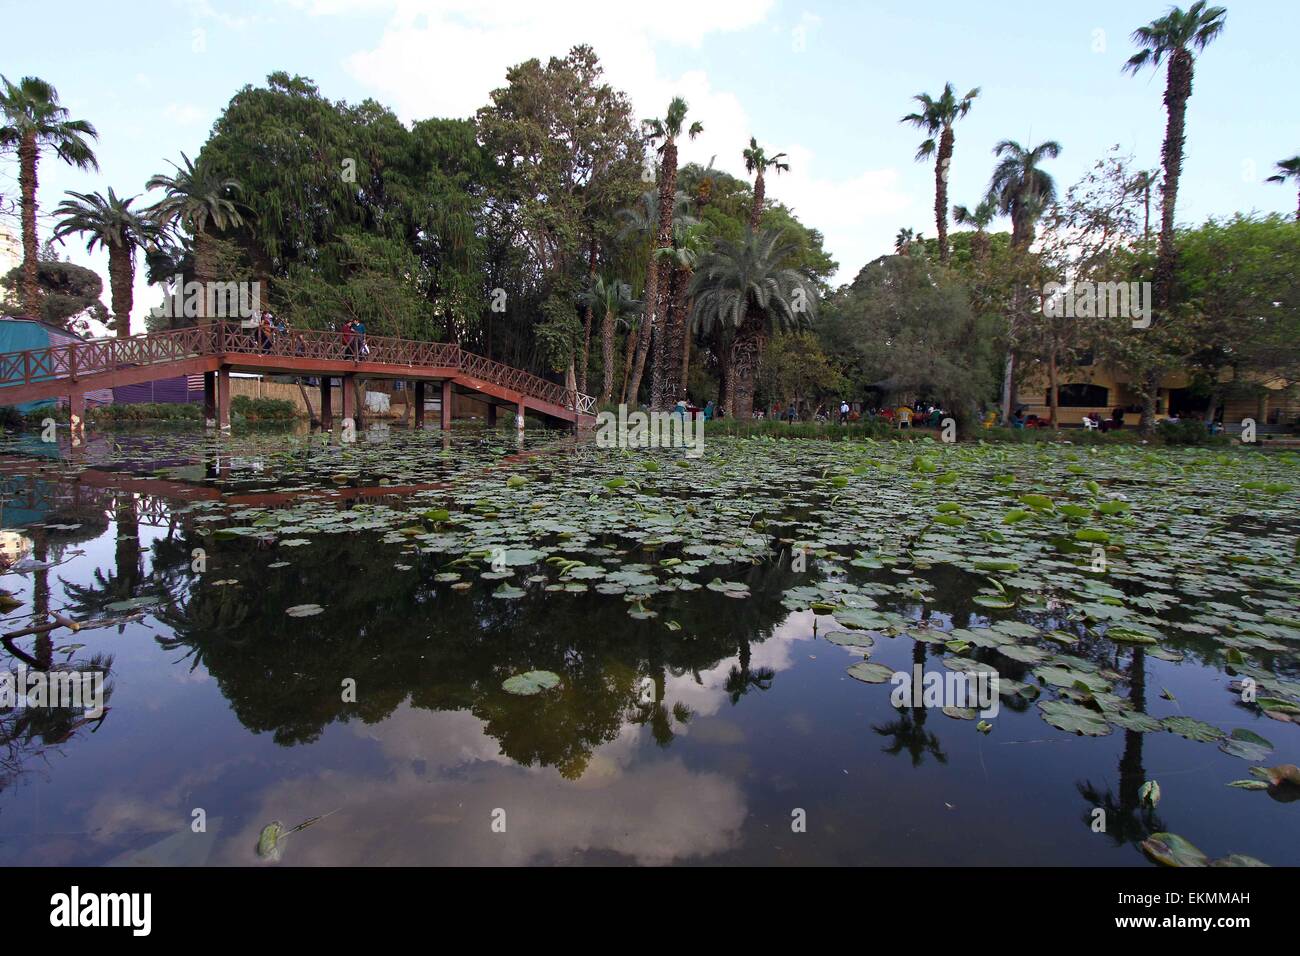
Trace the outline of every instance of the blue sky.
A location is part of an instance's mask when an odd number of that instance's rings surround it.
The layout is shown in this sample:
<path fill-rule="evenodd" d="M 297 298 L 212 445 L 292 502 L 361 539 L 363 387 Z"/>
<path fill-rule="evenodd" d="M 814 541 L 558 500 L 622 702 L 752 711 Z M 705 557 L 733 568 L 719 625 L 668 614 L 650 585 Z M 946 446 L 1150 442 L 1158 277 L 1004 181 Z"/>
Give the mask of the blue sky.
<path fill-rule="evenodd" d="M 953 202 L 977 202 L 992 169 L 991 147 L 1000 139 L 1060 141 L 1064 153 L 1049 167 L 1064 188 L 1116 143 L 1149 168 L 1157 166 L 1164 125 L 1162 73 L 1122 74 L 1133 28 L 1164 13 L 1168 3 L 1139 0 L 953 2 L 790 2 L 786 0 L 662 0 L 658 3 L 572 0 L 134 0 L 126 5 L 64 0 L 57 3 L 3 2 L 9 42 L 0 70 L 11 79 L 34 73 L 55 84 L 75 116 L 90 119 L 100 130 L 100 174 L 73 172 L 49 158 L 41 165 L 42 207 L 51 210 L 67 189 L 139 193 L 150 174 L 168 169 L 167 160 L 198 152 L 214 119 L 235 91 L 279 68 L 312 77 L 332 99 L 376 98 L 410 121 L 432 115 L 470 115 L 502 81 L 506 67 L 527 57 L 561 54 L 575 42 L 594 45 L 612 82 L 628 92 L 641 115 L 659 115 L 672 94 L 684 94 L 707 132 L 682 155 L 744 175 L 740 152 L 752 133 L 770 148 L 790 153 L 792 171 L 769 183 L 768 191 L 824 232 L 846 282 L 872 257 L 889 250 L 900 226 L 933 234 L 933 167 L 912 161 L 920 135 L 898 122 L 916 92 L 939 93 L 945 81 L 982 91 L 970 115 L 959 124 L 949 193 Z M 1295 190 L 1262 182 L 1276 161 L 1300 152 L 1300 129 L 1284 103 L 1297 75 L 1291 48 L 1300 23 L 1300 4 L 1278 0 L 1228 0 L 1227 29 L 1199 59 L 1188 119 L 1187 155 L 1177 216 L 1185 223 L 1245 210 L 1294 212 Z M 0 157 L 0 193 L 16 193 L 16 168 L 11 156 Z M 162 294 L 139 283 L 135 325 Z M 106 263 L 69 242 L 68 256 L 105 272 Z"/>

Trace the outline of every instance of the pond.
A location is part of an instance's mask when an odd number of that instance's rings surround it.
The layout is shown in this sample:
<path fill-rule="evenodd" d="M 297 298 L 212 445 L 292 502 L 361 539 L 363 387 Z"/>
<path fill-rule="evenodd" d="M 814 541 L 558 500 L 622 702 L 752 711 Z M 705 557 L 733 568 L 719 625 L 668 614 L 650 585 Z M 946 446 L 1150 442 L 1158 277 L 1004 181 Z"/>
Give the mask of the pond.
<path fill-rule="evenodd" d="M 11 434 L 0 445 L 6 634 L 56 613 L 82 626 L 12 637 L 0 652 L 6 667 L 105 672 L 103 713 L 32 707 L 0 708 L 0 864 L 650 864 L 1153 865 L 1151 861 L 1300 864 L 1294 763 L 1300 762 L 1300 458 L 1251 450 L 709 439 L 700 458 L 668 450 L 610 450 L 562 433 L 392 431 L 366 431 L 352 444 L 321 433 L 97 434 L 77 449 Z M 992 691 L 991 698 L 953 700 L 954 674 Z"/>

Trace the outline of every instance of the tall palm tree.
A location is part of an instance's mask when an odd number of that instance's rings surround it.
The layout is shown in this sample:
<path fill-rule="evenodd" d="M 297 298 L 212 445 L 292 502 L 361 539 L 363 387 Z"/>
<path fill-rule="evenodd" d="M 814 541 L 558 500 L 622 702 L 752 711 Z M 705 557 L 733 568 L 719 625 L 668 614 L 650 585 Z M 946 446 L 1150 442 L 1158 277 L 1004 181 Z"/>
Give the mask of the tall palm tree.
<path fill-rule="evenodd" d="M 651 340 L 647 327 L 653 310 L 650 304 L 653 291 L 656 307 L 661 304 L 664 284 L 660 275 L 661 255 L 659 251 L 660 219 L 660 205 L 657 191 L 650 190 L 642 193 L 638 203 L 631 207 L 619 210 L 616 214 L 619 225 L 618 237 L 621 242 L 627 242 L 645 264 L 642 301 L 645 305 L 639 326 L 640 334 L 636 343 L 634 360 L 628 363 L 631 373 L 629 386 L 623 399 L 626 404 L 635 404 L 642 378 Z M 697 221 L 690 214 L 690 199 L 683 191 L 675 191 L 672 203 L 669 236 L 676 224 L 693 224 Z"/>
<path fill-rule="evenodd" d="M 88 121 L 70 119 L 68 110 L 60 105 L 58 93 L 52 85 L 36 77 L 23 77 L 17 85 L 0 75 L 3 90 L 0 97 L 0 149 L 16 149 L 18 156 L 23 254 L 21 292 L 24 310 L 32 319 L 40 316 L 40 290 L 38 276 L 37 194 L 39 157 L 42 149 L 50 148 L 63 161 L 79 169 L 98 169 L 98 163 L 88 140 L 98 139 L 97 131 Z"/>
<path fill-rule="evenodd" d="M 1279 172 L 1267 178 L 1266 182 L 1284 184 L 1289 180 L 1293 180 L 1300 184 L 1300 154 L 1289 159 L 1277 162 Z M 1296 219 L 1300 222 L 1300 204 L 1298 204 Z"/>
<path fill-rule="evenodd" d="M 1037 222 L 1045 208 L 1056 200 L 1056 188 L 1054 178 L 1039 166 L 1043 160 L 1056 158 L 1062 150 L 1058 142 L 1046 141 L 1032 148 L 1025 148 L 1015 141 L 1005 140 L 995 145 L 994 154 L 999 160 L 991 179 L 987 194 L 999 214 L 1011 216 L 1012 222 L 1012 245 L 1021 248 L 1026 248 L 1033 242 Z"/>
<path fill-rule="evenodd" d="M 764 149 L 758 145 L 755 138 L 751 136 L 750 146 L 742 151 L 747 171 L 755 176 L 755 180 L 749 226 L 751 230 L 758 231 L 765 198 L 765 170 L 770 167 L 778 173 L 790 170 L 788 163 L 782 161 L 787 154 L 779 153 L 771 157 L 767 157 Z"/>
<path fill-rule="evenodd" d="M 677 178 L 677 140 L 684 133 L 692 140 L 704 130 L 698 121 L 685 126 L 688 106 L 683 97 L 673 97 L 663 119 L 654 118 L 643 121 L 643 129 L 650 144 L 658 143 L 659 163 L 659 202 L 658 233 L 654 250 L 672 248 L 672 220 Z M 646 304 L 645 319 L 642 324 L 642 347 L 634 374 L 634 384 L 638 389 L 646 353 L 653 347 L 651 408 L 662 408 L 665 404 L 664 389 L 667 357 L 660 315 L 660 286 L 662 281 L 658 253 L 653 251 L 648 265 L 644 300 Z"/>
<path fill-rule="evenodd" d="M 664 402 L 671 405 L 686 395 L 691 340 L 690 285 L 696 265 L 705 248 L 704 228 L 692 217 L 674 221 L 673 234 L 673 247 L 668 250 L 658 250 L 660 263 L 667 280 L 667 320 L 664 325 L 667 354 L 667 364 L 664 388 Z"/>
<path fill-rule="evenodd" d="M 940 261 L 946 263 L 948 259 L 947 211 L 948 207 L 947 188 L 955 139 L 953 128 L 956 121 L 967 114 L 980 90 L 974 87 L 961 98 L 956 97 L 952 84 L 948 82 L 938 100 L 922 92 L 913 97 L 921 106 L 921 110 L 906 115 L 900 121 L 920 128 L 928 134 L 916 153 L 918 163 L 935 155 L 935 218 L 938 235 Z"/>
<path fill-rule="evenodd" d="M 997 144 L 993 152 L 999 160 L 990 182 L 987 196 L 999 214 L 1008 215 L 1012 220 L 1012 252 L 1026 252 L 1034 239 L 1036 224 L 1046 207 L 1056 200 L 1056 190 L 1054 178 L 1040 167 L 1041 161 L 1058 157 L 1062 147 L 1054 141 L 1047 141 L 1028 149 L 1014 141 L 1005 140 Z M 1010 421 L 1014 394 L 1015 353 L 1014 344 L 1016 319 L 1028 297 L 1018 291 L 1013 298 L 1009 332 L 1009 342 L 1004 367 L 1002 403 L 1003 423 Z"/>
<path fill-rule="evenodd" d="M 109 254 L 109 275 L 114 316 L 114 327 L 119 338 L 130 335 L 130 314 L 132 309 L 136 249 L 148 246 L 156 240 L 159 231 L 149 219 L 130 207 L 136 197 L 119 198 L 110 187 L 106 198 L 98 193 L 85 194 L 69 191 L 68 197 L 54 210 L 59 219 L 52 236 L 60 241 L 73 233 L 87 235 L 86 251 L 93 252 L 97 246 L 103 247 Z"/>
<path fill-rule="evenodd" d="M 996 205 L 992 199 L 986 196 L 972 209 L 963 205 L 953 206 L 953 217 L 955 224 L 972 226 L 975 231 L 971 241 L 973 259 L 982 260 L 988 256 L 989 244 L 987 229 L 997 214 Z"/>
<path fill-rule="evenodd" d="M 1136 73 L 1148 66 L 1156 69 L 1167 59 L 1165 102 L 1167 113 L 1166 133 L 1162 149 L 1163 172 L 1161 222 L 1153 287 L 1154 321 L 1158 322 L 1171 306 L 1176 260 L 1174 227 L 1176 202 L 1184 151 L 1186 106 L 1192 92 L 1195 52 L 1200 52 L 1221 33 L 1225 25 L 1226 9 L 1218 6 L 1209 7 L 1204 0 L 1198 0 L 1185 11 L 1173 6 L 1166 15 L 1134 31 L 1131 40 L 1141 48 L 1123 66 L 1125 72 Z M 1155 399 L 1159 376 L 1156 370 L 1146 375 L 1143 409 L 1140 427 L 1145 435 L 1154 430 Z"/>
<path fill-rule="evenodd" d="M 602 404 L 610 402 L 612 396 L 614 365 L 614 339 L 616 322 L 624 315 L 636 309 L 640 304 L 632 295 L 631 285 L 618 279 L 607 279 L 599 274 L 594 277 L 580 298 L 584 306 L 601 316 L 602 358 L 603 381 L 599 400 Z"/>
<path fill-rule="evenodd" d="M 690 290 L 695 298 L 695 319 L 706 334 L 716 326 L 730 332 L 731 346 L 722 356 L 727 415 L 744 420 L 752 415 L 755 379 L 767 340 L 773 331 L 797 327 L 801 322 L 811 319 L 815 305 L 814 293 L 803 274 L 785 265 L 797 251 L 780 230 L 748 231 L 740 242 L 720 240 L 698 261 Z"/>
<path fill-rule="evenodd" d="M 923 235 L 909 228 L 901 228 L 896 235 L 894 248 L 897 255 L 909 255 L 915 246 L 924 242 Z"/>
<path fill-rule="evenodd" d="M 242 192 L 242 186 L 236 179 L 219 177 L 208 166 L 196 165 L 182 152 L 183 165 L 172 164 L 176 171 L 174 175 L 156 174 L 147 182 L 147 190 L 160 189 L 164 191 L 164 197 L 146 211 L 159 228 L 179 226 L 193 234 L 195 279 L 206 288 L 208 283 L 215 280 L 211 230 L 221 231 L 243 225 L 245 219 L 233 198 Z M 202 320 L 207 321 L 205 301 L 201 311 Z"/>

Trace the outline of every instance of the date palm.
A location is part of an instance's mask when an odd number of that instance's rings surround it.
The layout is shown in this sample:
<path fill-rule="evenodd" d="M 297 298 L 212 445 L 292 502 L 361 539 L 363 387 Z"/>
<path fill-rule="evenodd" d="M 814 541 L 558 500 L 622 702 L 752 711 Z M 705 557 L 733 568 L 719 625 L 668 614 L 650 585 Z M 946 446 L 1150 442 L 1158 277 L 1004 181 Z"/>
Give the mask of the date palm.
<path fill-rule="evenodd" d="M 105 248 L 109 257 L 109 276 L 114 317 L 113 324 L 118 337 L 128 337 L 132 307 L 136 250 L 152 244 L 160 232 L 149 219 L 130 207 L 136 197 L 119 198 L 110 187 L 106 197 L 96 193 L 85 194 L 69 191 L 68 196 L 54 211 L 59 220 L 52 237 L 61 241 L 71 234 L 87 235 L 86 249 L 91 253 L 98 247 Z"/>
<path fill-rule="evenodd" d="M 79 169 L 98 169 L 98 163 L 89 142 L 98 138 L 96 129 L 88 121 L 71 119 L 68 110 L 60 104 L 58 93 L 52 85 L 36 77 L 24 77 L 16 85 L 0 75 L 0 150 L 16 149 L 19 162 L 20 207 L 23 252 L 21 294 L 24 310 L 28 316 L 35 318 L 41 315 L 38 273 L 37 198 L 39 161 L 42 150 L 50 149 L 66 163 Z"/>
<path fill-rule="evenodd" d="M 973 258 L 980 261 L 987 257 L 989 249 L 987 229 L 997 214 L 996 204 L 987 196 L 972 209 L 963 205 L 953 206 L 953 219 L 956 224 L 974 227 L 974 234 L 971 240 Z"/>
<path fill-rule="evenodd" d="M 999 214 L 1008 215 L 1012 220 L 1012 250 L 1026 251 L 1033 242 L 1036 224 L 1046 207 L 1056 199 L 1056 189 L 1053 177 L 1039 166 L 1043 160 L 1058 157 L 1061 147 L 1054 141 L 1047 141 L 1031 148 L 1025 148 L 1016 142 L 1007 140 L 998 143 L 993 152 L 999 160 L 990 182 L 987 197 Z M 1004 423 L 1010 421 L 1014 394 L 1015 355 L 1014 348 L 1016 320 L 1025 307 L 1026 297 L 1022 291 L 1013 295 L 1009 323 L 1009 342 L 1005 361 L 1002 397 L 1002 416 Z"/>
<path fill-rule="evenodd" d="M 921 110 L 906 115 L 899 121 L 911 124 L 925 131 L 927 137 L 919 147 L 915 158 L 919 163 L 935 156 L 935 218 L 938 235 L 940 261 L 946 263 L 948 259 L 947 211 L 948 207 L 947 188 L 955 140 L 953 128 L 956 121 L 966 116 L 979 92 L 979 88 L 974 88 L 958 99 L 951 83 L 945 83 L 942 94 L 936 99 L 923 92 L 913 97 L 921 106 Z"/>
<path fill-rule="evenodd" d="M 1144 242 L 1149 241 L 1150 235 L 1150 200 L 1152 188 L 1158 183 L 1159 174 L 1158 170 L 1140 170 L 1133 178 L 1130 184 L 1130 188 L 1133 192 L 1142 194 L 1144 206 L 1144 223 L 1143 236 Z"/>
<path fill-rule="evenodd" d="M 790 170 L 788 163 L 782 161 L 787 154 L 779 153 L 771 157 L 767 156 L 764 149 L 758 145 L 755 138 L 751 136 L 750 145 L 743 152 L 747 172 L 755 175 L 755 180 L 749 225 L 751 230 L 758 231 L 765 198 L 765 172 L 769 167 L 778 173 Z"/>
<path fill-rule="evenodd" d="M 601 317 L 602 357 L 603 382 L 599 400 L 602 404 L 608 403 L 612 398 L 614 364 L 614 338 L 616 324 L 621 317 L 637 309 L 641 303 L 632 296 L 631 286 L 623 281 L 596 275 L 580 298 L 582 303 Z"/>
<path fill-rule="evenodd" d="M 748 231 L 741 241 L 720 240 L 697 263 L 690 291 L 695 300 L 694 319 L 706 334 L 716 326 L 730 335 L 730 348 L 723 352 L 723 377 L 727 385 L 726 404 L 728 416 L 743 419 L 751 418 L 756 377 L 766 343 L 774 331 L 793 328 L 811 319 L 815 308 L 814 292 L 803 274 L 787 265 L 797 251 L 779 230 Z"/>
<path fill-rule="evenodd" d="M 212 231 L 221 231 L 242 225 L 245 220 L 234 198 L 242 191 L 242 186 L 236 179 L 218 177 L 208 166 L 196 165 L 182 152 L 183 165 L 172 164 L 176 171 L 174 175 L 156 174 L 147 182 L 147 189 L 163 189 L 164 197 L 145 211 L 159 228 L 180 227 L 191 233 L 194 241 L 194 267 L 196 280 L 206 288 L 206 284 L 214 280 L 213 267 Z M 206 301 L 201 314 L 206 319 Z"/>
<path fill-rule="evenodd" d="M 1283 184 L 1290 180 L 1300 183 L 1300 154 L 1287 160 L 1279 161 L 1276 165 L 1279 172 L 1267 178 L 1267 182 Z M 1300 204 L 1298 204 L 1296 219 L 1300 222 Z"/>
<path fill-rule="evenodd" d="M 676 188 L 678 154 L 677 141 L 683 133 L 690 139 L 696 138 L 704 129 L 698 121 L 686 126 L 687 102 L 681 97 L 673 97 L 664 118 L 643 120 L 643 131 L 651 145 L 658 144 L 659 164 L 658 196 L 659 200 L 658 231 L 654 250 L 671 248 L 673 210 Z M 638 388 L 646 354 L 653 348 L 651 409 L 665 406 L 664 386 L 666 382 L 667 351 L 662 328 L 660 286 L 662 282 L 658 252 L 652 251 L 648 265 L 645 292 L 645 319 L 642 324 L 642 340 L 634 377 L 634 386 Z"/>
<path fill-rule="evenodd" d="M 1171 306 L 1176 260 L 1175 237 L 1175 211 L 1183 158 L 1187 101 L 1191 97 L 1195 55 L 1221 34 L 1225 25 L 1226 11 L 1222 6 L 1207 6 L 1205 0 L 1198 0 L 1186 10 L 1173 6 L 1167 14 L 1134 31 L 1131 39 L 1140 49 L 1126 61 L 1123 71 L 1135 74 L 1148 66 L 1154 69 L 1167 62 L 1164 101 L 1167 113 L 1166 132 L 1162 150 L 1163 169 L 1161 222 L 1153 287 L 1154 320 L 1158 321 Z M 1143 410 L 1140 427 L 1145 435 L 1154 430 L 1155 393 L 1158 377 L 1152 372 L 1145 381 Z"/>
<path fill-rule="evenodd" d="M 994 154 L 999 160 L 990 182 L 987 195 L 999 214 L 1011 216 L 1012 222 L 1012 245 L 1018 248 L 1027 248 L 1033 242 L 1037 222 L 1045 208 L 1056 200 L 1056 188 L 1054 178 L 1040 167 L 1043 160 L 1056 158 L 1062 150 L 1056 141 L 1046 141 L 1029 149 L 1014 141 L 1005 140 L 995 145 Z"/>
<path fill-rule="evenodd" d="M 666 279 L 667 319 L 665 323 L 665 340 L 668 353 L 664 400 L 669 405 L 686 396 L 692 333 L 690 286 L 696 264 L 705 250 L 704 228 L 693 218 L 685 217 L 674 222 L 672 249 L 658 250 L 660 263 Z"/>

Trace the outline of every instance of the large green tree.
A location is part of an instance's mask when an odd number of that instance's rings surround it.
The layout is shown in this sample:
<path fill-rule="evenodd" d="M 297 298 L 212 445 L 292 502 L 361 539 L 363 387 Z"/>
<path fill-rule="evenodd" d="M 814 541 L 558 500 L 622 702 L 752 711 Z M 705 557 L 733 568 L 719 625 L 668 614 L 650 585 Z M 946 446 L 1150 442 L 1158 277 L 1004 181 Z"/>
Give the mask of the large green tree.
<path fill-rule="evenodd" d="M 33 317 L 41 316 L 38 268 L 40 246 L 37 229 L 38 166 L 42 150 L 52 150 L 63 161 L 79 169 L 99 169 L 90 141 L 99 137 L 93 125 L 84 120 L 72 119 L 68 110 L 60 104 L 58 93 L 52 85 L 36 77 L 23 77 L 16 85 L 0 75 L 0 150 L 15 149 L 18 154 L 23 256 L 21 297 L 27 314 Z"/>

